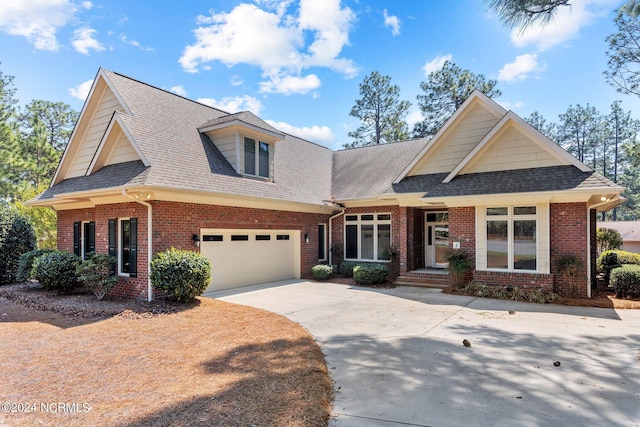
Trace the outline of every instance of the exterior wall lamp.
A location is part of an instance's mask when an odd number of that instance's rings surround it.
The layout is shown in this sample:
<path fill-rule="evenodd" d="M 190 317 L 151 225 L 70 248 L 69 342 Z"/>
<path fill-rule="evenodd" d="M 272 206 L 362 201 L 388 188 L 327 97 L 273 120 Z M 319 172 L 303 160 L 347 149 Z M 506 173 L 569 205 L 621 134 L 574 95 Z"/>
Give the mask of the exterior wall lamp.
<path fill-rule="evenodd" d="M 192 236 L 192 240 L 197 248 L 201 247 L 200 246 L 200 238 L 197 234 L 193 234 Z"/>
<path fill-rule="evenodd" d="M 304 236 L 305 242 L 308 243 L 310 242 L 310 239 L 308 233 L 305 233 Z"/>

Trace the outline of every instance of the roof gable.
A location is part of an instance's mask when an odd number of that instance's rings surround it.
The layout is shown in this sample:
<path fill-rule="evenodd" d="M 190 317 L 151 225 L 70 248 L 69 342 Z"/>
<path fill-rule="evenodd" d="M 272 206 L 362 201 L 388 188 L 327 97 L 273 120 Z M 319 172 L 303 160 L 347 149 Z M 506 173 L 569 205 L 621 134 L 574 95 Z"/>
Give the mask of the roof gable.
<path fill-rule="evenodd" d="M 495 125 L 506 112 L 503 108 L 479 91 L 475 90 L 429 142 L 424 148 L 407 166 L 395 180 L 396 183 L 408 176 L 450 172 L 479 142 Z"/>
<path fill-rule="evenodd" d="M 537 168 L 568 165 L 572 165 L 584 172 L 590 171 L 590 169 L 514 113 L 509 111 L 460 162 L 443 181 L 450 182 L 455 176 L 464 174 Z"/>
<path fill-rule="evenodd" d="M 95 155 L 89 167 L 87 174 L 90 175 L 104 167 L 110 165 L 141 160 L 145 167 L 150 165 L 148 161 L 124 124 L 120 114 L 116 112 L 113 116 L 98 147 Z"/>
<path fill-rule="evenodd" d="M 131 115 L 131 111 L 127 105 L 106 76 L 105 70 L 100 69 L 97 74 L 88 96 L 83 107 L 79 118 L 59 165 L 51 185 L 53 185 L 65 179 L 86 175 L 88 171 L 97 149 L 102 140 L 115 112 L 123 112 Z"/>

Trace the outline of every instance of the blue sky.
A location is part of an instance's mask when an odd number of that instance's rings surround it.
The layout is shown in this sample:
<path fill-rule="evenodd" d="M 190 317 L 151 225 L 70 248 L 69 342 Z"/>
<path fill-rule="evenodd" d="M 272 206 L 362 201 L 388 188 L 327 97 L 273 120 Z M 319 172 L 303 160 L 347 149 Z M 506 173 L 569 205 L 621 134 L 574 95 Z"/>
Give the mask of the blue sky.
<path fill-rule="evenodd" d="M 282 130 L 335 149 L 350 141 L 346 134 L 360 124 L 348 114 L 359 95 L 359 82 L 373 70 L 389 76 L 401 88 L 401 97 L 413 103 L 407 120 L 412 124 L 420 118 L 416 98 L 427 73 L 438 68 L 448 58 L 461 67 L 497 80 L 503 95 L 495 100 L 524 118 L 536 110 L 552 122 L 572 104 L 592 105 L 605 114 L 613 101 L 620 99 L 625 110 L 640 112 L 640 99 L 616 93 L 606 82 L 602 73 L 606 68 L 606 36 L 614 32 L 614 12 L 623 2 L 619 0 L 574 0 L 571 7 L 563 8 L 552 25 L 519 33 L 505 28 L 482 0 L 436 1 L 290 0 L 203 0 L 199 1 L 61 0 L 3 0 L 0 5 L 0 71 L 13 77 L 21 105 L 35 99 L 66 102 L 79 111 L 98 68 L 103 67 L 230 112 L 250 110 Z"/>

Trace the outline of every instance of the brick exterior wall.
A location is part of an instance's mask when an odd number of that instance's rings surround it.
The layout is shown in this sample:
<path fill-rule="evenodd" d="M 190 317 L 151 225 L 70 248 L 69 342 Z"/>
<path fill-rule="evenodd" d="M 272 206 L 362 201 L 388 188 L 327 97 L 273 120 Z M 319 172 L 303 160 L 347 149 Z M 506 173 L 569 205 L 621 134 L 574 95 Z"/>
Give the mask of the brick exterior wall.
<path fill-rule="evenodd" d="M 588 222 L 586 203 L 560 203 L 550 205 L 551 270 L 555 277 L 554 284 L 554 291 L 565 296 L 570 290 L 570 283 L 557 272 L 554 261 L 557 257 L 564 255 L 574 255 L 582 262 L 582 271 L 576 291 L 579 296 L 587 297 L 588 250 L 587 241 Z M 591 228 L 591 234 L 595 239 L 595 229 Z M 595 215 L 592 214 L 592 223 L 595 227 Z"/>
<path fill-rule="evenodd" d="M 300 230 L 300 266 L 301 276 L 305 278 L 311 277 L 311 266 L 318 264 L 318 223 L 328 223 L 329 215 L 209 205 L 153 201 L 153 252 L 157 253 L 173 247 L 186 250 L 199 251 L 194 245 L 191 235 L 200 233 L 200 228 L 254 229 L 277 230 Z M 92 209 L 58 211 L 58 249 L 73 253 L 73 221 L 96 221 L 96 253 L 108 253 L 108 218 L 138 218 L 138 274 L 136 278 L 123 277 L 109 295 L 147 299 L 148 278 L 147 241 L 147 208 L 140 204 L 132 202 L 122 204 L 102 205 Z M 310 242 L 304 242 L 304 234 L 308 234 Z"/>
<path fill-rule="evenodd" d="M 553 265 L 554 258 L 561 255 L 576 255 L 582 262 L 582 276 L 576 291 L 581 296 L 587 296 L 587 223 L 587 212 L 585 203 L 550 204 L 550 242 L 551 274 L 483 271 L 473 271 L 471 279 L 484 282 L 492 285 L 496 285 L 548 290 L 564 295 L 569 291 L 568 284 L 562 276 L 558 274 Z M 454 207 L 449 209 L 449 224 L 450 242 L 460 241 L 462 250 L 468 253 L 471 258 L 475 263 L 476 246 L 475 239 L 475 207 Z M 591 212 L 591 275 L 595 275 L 595 212 Z"/>
<path fill-rule="evenodd" d="M 300 271 L 303 278 L 309 278 L 312 266 L 318 263 L 317 240 L 318 223 L 328 224 L 329 215 L 185 203 L 153 201 L 153 247 L 154 253 L 173 247 L 196 251 L 192 239 L 192 234 L 199 234 L 201 228 L 288 230 L 299 230 L 301 237 Z M 477 280 L 496 285 L 543 289 L 563 294 L 568 293 L 569 285 L 555 270 L 553 263 L 554 258 L 561 255 L 575 255 L 583 262 L 583 273 L 577 291 L 580 296 L 587 296 L 587 233 L 588 221 L 586 203 L 550 204 L 551 274 L 475 271 L 470 274 L 469 280 Z M 73 252 L 73 221 L 94 221 L 96 225 L 96 252 L 108 253 L 108 218 L 138 217 L 138 278 L 121 278 L 120 283 L 112 290 L 111 295 L 147 299 L 147 208 L 137 203 L 128 203 L 99 206 L 95 208 L 64 211 L 58 212 L 58 249 Z M 397 249 L 398 255 L 389 263 L 391 279 L 424 266 L 424 209 L 394 206 L 348 208 L 343 214 L 392 213 L 392 246 Z M 448 208 L 450 245 L 457 240 L 475 263 L 475 206 Z M 332 253 L 332 264 L 338 264 L 343 260 L 344 244 L 344 215 L 334 218 L 332 226 L 332 246 L 338 249 Z M 595 212 L 591 212 L 592 260 L 592 275 L 595 274 Z M 311 240 L 310 244 L 304 241 L 304 234 L 308 234 Z"/>

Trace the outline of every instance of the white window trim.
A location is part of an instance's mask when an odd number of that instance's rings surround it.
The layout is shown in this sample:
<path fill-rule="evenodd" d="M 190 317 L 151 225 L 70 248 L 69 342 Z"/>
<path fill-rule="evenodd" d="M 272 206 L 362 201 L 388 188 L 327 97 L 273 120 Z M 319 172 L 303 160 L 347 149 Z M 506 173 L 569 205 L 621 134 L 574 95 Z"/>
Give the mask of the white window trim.
<path fill-rule="evenodd" d="M 374 213 L 345 213 L 344 218 L 344 223 L 343 234 L 344 238 L 343 247 L 344 259 L 348 261 L 370 262 L 387 263 L 392 261 L 380 259 L 381 254 L 378 253 L 378 225 L 390 225 L 390 246 L 393 247 L 393 237 L 392 214 L 389 212 L 376 212 Z M 362 233 L 362 225 L 371 225 L 374 224 L 373 245 L 373 259 L 362 259 L 362 247 L 361 243 Z M 358 251 L 357 258 L 346 258 L 347 247 L 346 230 L 347 225 L 357 225 L 357 233 Z M 390 220 L 378 220 L 378 215 L 390 215 Z M 373 215 L 374 219 L 372 220 L 362 220 L 361 218 L 366 215 Z M 346 218 L 353 215 L 357 216 L 357 221 L 347 221 Z"/>
<path fill-rule="evenodd" d="M 123 217 L 117 219 L 117 234 L 116 238 L 117 242 L 117 268 L 118 276 L 125 277 L 130 277 L 131 274 L 122 272 L 122 253 L 123 249 L 122 244 L 122 221 L 129 220 L 132 218 L 130 217 Z"/>
<path fill-rule="evenodd" d="M 271 179 L 272 172 L 271 171 L 271 159 L 272 145 L 264 141 L 259 140 L 258 138 L 251 137 L 246 135 L 242 137 L 242 141 L 241 150 L 243 154 L 242 164 L 243 170 L 243 174 L 247 176 L 262 179 Z M 254 174 L 247 173 L 245 169 L 245 162 L 246 152 L 245 147 L 246 139 L 254 140 L 255 144 L 255 165 L 254 165 L 256 173 Z M 260 170 L 260 158 L 259 151 L 260 143 L 266 144 L 268 148 L 268 159 L 267 176 L 263 176 L 259 174 Z"/>
<path fill-rule="evenodd" d="M 318 261 L 327 261 L 328 259 L 328 251 L 330 250 L 327 246 L 327 224 L 325 223 L 318 223 L 319 228 L 321 225 L 323 228 L 323 234 L 324 240 L 323 238 L 324 244 L 324 258 L 319 258 Z M 320 238 L 320 236 L 317 237 Z"/>
<path fill-rule="evenodd" d="M 80 254 L 82 259 L 86 259 L 87 252 L 86 251 L 86 240 L 85 229 L 85 225 L 91 223 L 91 221 L 81 221 L 80 232 Z"/>
<path fill-rule="evenodd" d="M 483 213 L 483 219 L 482 223 L 484 239 L 483 257 L 485 261 L 485 271 L 498 272 L 521 273 L 539 273 L 540 271 L 540 213 L 540 207 L 536 204 L 519 204 L 517 205 L 495 205 L 482 207 Z M 515 220 L 536 220 L 536 270 L 514 269 L 514 262 L 515 246 L 513 224 Z M 507 221 L 508 265 L 508 269 L 494 268 L 487 267 L 486 252 L 486 246 L 488 241 L 486 233 L 487 221 Z M 513 214 L 513 207 L 526 207 L 531 206 L 536 207 L 536 214 L 518 215 Z M 507 215 L 487 215 L 486 210 L 492 208 L 504 208 L 508 208 Z"/>

